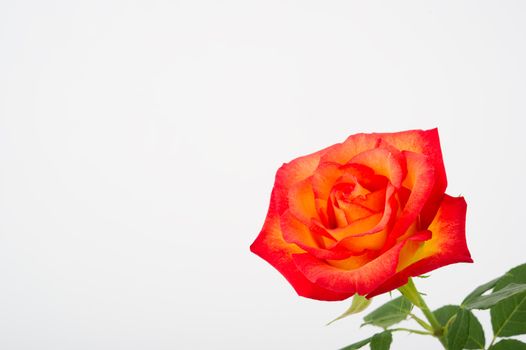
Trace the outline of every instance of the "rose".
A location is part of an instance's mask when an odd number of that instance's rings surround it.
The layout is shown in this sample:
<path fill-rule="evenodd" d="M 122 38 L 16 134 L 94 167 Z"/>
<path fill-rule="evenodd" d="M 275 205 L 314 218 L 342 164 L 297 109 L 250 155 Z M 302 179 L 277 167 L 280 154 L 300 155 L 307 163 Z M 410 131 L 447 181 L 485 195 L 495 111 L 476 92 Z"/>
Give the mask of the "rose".
<path fill-rule="evenodd" d="M 462 197 L 452 197 L 444 193 L 447 183 L 437 129 L 424 131 L 417 130 L 394 133 L 353 134 L 346 141 L 284 164 L 277 172 L 268 212 L 264 225 L 251 250 L 274 266 L 291 284 L 300 296 L 321 300 L 343 300 L 356 293 L 370 297 L 403 286 L 411 276 L 418 276 L 445 265 L 461 262 L 472 262 L 465 240 L 465 225 L 466 203 Z"/>

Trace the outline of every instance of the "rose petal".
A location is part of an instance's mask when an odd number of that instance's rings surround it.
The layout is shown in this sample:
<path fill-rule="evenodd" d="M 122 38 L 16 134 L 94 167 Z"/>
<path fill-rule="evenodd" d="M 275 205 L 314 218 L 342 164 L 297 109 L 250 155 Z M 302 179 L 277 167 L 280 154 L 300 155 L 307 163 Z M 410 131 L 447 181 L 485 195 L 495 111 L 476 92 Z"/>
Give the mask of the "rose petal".
<path fill-rule="evenodd" d="M 357 164 L 364 165 L 374 170 L 375 174 L 385 176 L 395 188 L 400 188 L 403 179 L 405 175 L 403 171 L 403 167 L 398 158 L 386 148 L 377 148 L 357 154 L 348 162 L 351 164 Z"/>
<path fill-rule="evenodd" d="M 318 166 L 321 157 L 330 147 L 318 152 L 305 156 L 297 158 L 288 163 L 283 164 L 278 170 L 275 177 L 275 181 L 273 191 L 277 191 L 277 195 L 275 199 L 276 210 L 279 215 L 288 209 L 288 191 L 293 185 L 304 180 L 312 175 L 314 171 Z"/>
<path fill-rule="evenodd" d="M 366 236 L 384 230 L 388 224 L 393 219 L 397 212 L 397 203 L 393 195 L 395 193 L 393 186 L 389 185 L 386 191 L 384 210 L 381 214 L 375 214 L 370 217 L 359 220 L 351 224 L 347 227 L 327 230 L 332 236 L 341 241 L 346 239 L 350 236 L 355 237 Z M 371 223 L 375 226 L 369 227 Z M 377 219 L 376 223 L 372 222 Z"/>
<path fill-rule="evenodd" d="M 381 175 L 375 174 L 374 170 L 367 166 L 361 164 L 353 163 L 346 163 L 348 164 L 341 165 L 340 168 L 343 173 L 342 180 L 344 183 L 346 179 L 351 178 L 356 181 L 362 186 L 370 192 L 376 191 L 380 189 L 385 188 L 387 184 L 387 178 Z"/>
<path fill-rule="evenodd" d="M 351 223 L 357 220 L 360 220 L 373 214 L 375 213 L 371 210 L 361 205 L 354 203 L 343 203 L 339 205 L 341 206 L 344 211 L 348 222 Z"/>
<path fill-rule="evenodd" d="M 337 227 L 345 227 L 349 225 L 349 223 L 347 220 L 346 214 L 344 210 L 339 208 L 335 206 L 334 205 L 332 209 L 334 213 L 335 220 Z"/>
<path fill-rule="evenodd" d="M 374 149 L 381 134 L 367 134 L 361 133 L 359 134 L 351 135 L 342 143 L 334 145 L 324 153 L 321 158 L 321 162 L 331 162 L 341 164 L 347 164 L 350 160 L 352 158 L 358 154 L 368 150 Z"/>
<path fill-rule="evenodd" d="M 325 163 L 321 163 L 312 176 L 312 185 L 315 196 L 315 198 L 327 201 L 332 189 L 338 179 L 343 175 L 343 171 L 340 164 L 327 162 Z"/>
<path fill-rule="evenodd" d="M 354 198 L 353 203 L 360 205 L 374 212 L 381 212 L 384 210 L 386 201 L 386 188 L 376 191 L 370 193 L 362 198 Z"/>
<path fill-rule="evenodd" d="M 434 187 L 427 203 L 423 209 L 420 218 L 422 227 L 427 227 L 432 221 L 440 205 L 440 203 L 447 186 L 447 181 L 440 143 L 438 130 L 436 128 L 429 130 L 418 130 L 389 134 L 385 134 L 381 137 L 401 151 L 409 151 L 426 155 L 433 166 L 435 179 L 434 183 Z"/>
<path fill-rule="evenodd" d="M 292 259 L 292 254 L 302 253 L 304 251 L 294 244 L 290 244 L 284 241 L 280 227 L 279 220 L 276 209 L 276 200 L 277 192 L 273 191 L 270 208 L 264 225 L 262 230 L 250 248 L 252 252 L 256 254 L 265 260 L 277 269 L 289 282 L 300 296 L 320 300 L 332 301 L 348 299 L 353 293 L 345 292 L 337 292 L 328 290 L 309 281 L 297 268 Z"/>
<path fill-rule="evenodd" d="M 311 176 L 293 185 L 290 189 L 288 193 L 288 201 L 289 209 L 294 216 L 303 222 L 308 224 L 312 218 L 318 217 L 313 191 L 311 183 Z"/>
<path fill-rule="evenodd" d="M 360 267 L 354 270 L 343 270 L 318 259 L 307 253 L 293 254 L 292 257 L 294 262 L 300 271 L 313 283 L 321 287 L 341 293 L 357 293 L 361 295 L 365 295 L 371 292 L 395 274 L 398 261 L 399 253 L 407 241 L 403 241 L 398 243 L 389 250 L 375 259 Z M 424 233 L 421 235 L 415 235 L 408 240 L 427 239 L 429 236 Z"/>
<path fill-rule="evenodd" d="M 365 216 L 363 210 L 373 207 L 377 211 L 383 210 L 385 188 L 387 181 L 385 177 L 374 174 L 373 170 L 365 166 L 357 164 L 349 164 L 342 166 L 336 163 L 321 163 L 312 176 L 312 186 L 314 194 L 317 213 L 323 223 L 327 227 L 345 226 L 351 220 L 356 216 L 361 217 Z M 356 198 L 357 204 L 363 203 L 367 197 L 370 204 L 361 204 L 366 208 L 358 209 L 360 212 L 355 215 L 347 210 L 343 210 L 347 220 L 343 220 L 342 213 L 336 213 L 334 207 L 334 203 L 330 201 L 331 195 L 337 186 L 345 186 L 345 184 L 354 186 L 353 196 L 361 194 L 366 196 L 364 199 Z M 377 192 L 369 198 L 371 190 Z"/>
<path fill-rule="evenodd" d="M 337 249 L 326 249 L 325 247 L 336 241 L 323 230 L 318 230 L 314 227 L 308 227 L 298 220 L 287 210 L 282 216 L 280 220 L 280 225 L 283 235 L 283 237 L 286 242 L 295 244 L 307 252 L 320 259 L 333 259 L 337 260 L 347 258 L 352 255 L 352 252 L 341 248 Z"/>
<path fill-rule="evenodd" d="M 353 270 L 358 268 L 366 264 L 377 257 L 379 253 L 372 251 L 367 251 L 362 254 L 349 257 L 349 258 L 338 260 L 326 260 L 328 264 L 343 270 Z"/>
<path fill-rule="evenodd" d="M 334 249 L 339 249 L 344 248 L 350 251 L 354 254 L 362 254 L 366 250 L 381 250 L 385 245 L 388 233 L 387 229 L 384 229 L 377 232 L 374 232 L 367 235 L 360 235 L 348 237 L 342 240 L 332 247 Z"/>
<path fill-rule="evenodd" d="M 404 187 L 409 188 L 411 192 L 403 209 L 399 215 L 390 234 L 390 239 L 394 240 L 403 235 L 419 215 L 430 196 L 434 187 L 434 168 L 425 155 L 404 151 L 403 154 L 406 158 L 407 170 L 407 175 L 404 181 Z"/>
<path fill-rule="evenodd" d="M 357 235 L 362 237 L 365 233 L 372 232 L 379 224 L 383 217 L 383 213 L 376 213 L 369 216 L 353 222 L 347 226 L 342 228 L 331 229 L 327 230 L 335 239 L 339 241 L 348 237 Z M 377 232 L 382 229 L 378 229 Z"/>
<path fill-rule="evenodd" d="M 401 253 L 396 275 L 368 295 L 368 298 L 399 287 L 407 283 L 408 277 L 421 275 L 443 266 L 455 263 L 466 262 L 473 262 L 467 246 L 465 234 L 465 219 L 467 206 L 464 198 L 445 195 L 438 212 L 429 229 L 432 233 L 432 238 L 419 247 L 411 246 L 407 246 Z"/>

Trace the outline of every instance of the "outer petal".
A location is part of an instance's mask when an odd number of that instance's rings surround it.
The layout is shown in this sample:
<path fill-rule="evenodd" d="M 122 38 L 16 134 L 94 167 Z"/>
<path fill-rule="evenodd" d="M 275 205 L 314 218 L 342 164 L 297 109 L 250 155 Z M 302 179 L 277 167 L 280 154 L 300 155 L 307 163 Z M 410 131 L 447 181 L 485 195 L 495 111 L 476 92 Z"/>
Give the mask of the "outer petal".
<path fill-rule="evenodd" d="M 397 148 L 402 151 L 409 151 L 426 155 L 433 166 L 434 170 L 435 184 L 432 192 L 426 205 L 423 209 L 421 215 L 421 223 L 423 228 L 431 223 L 439 207 L 442 198 L 447 186 L 447 180 L 443 160 L 438 131 L 435 127 L 434 129 L 428 130 L 418 130 L 389 134 L 384 134 L 385 140 Z"/>
<path fill-rule="evenodd" d="M 277 192 L 274 199 L 276 202 L 276 210 L 278 214 L 283 213 L 288 207 L 288 197 L 287 193 L 292 186 L 310 177 L 318 166 L 322 155 L 333 146 L 330 147 L 318 152 L 295 159 L 288 163 L 283 164 L 278 170 L 276 174 L 274 187 L 273 191 Z"/>
<path fill-rule="evenodd" d="M 343 300 L 351 296 L 354 293 L 344 292 L 336 292 L 328 290 L 309 281 L 297 268 L 292 259 L 292 254 L 302 253 L 304 251 L 294 244 L 290 244 L 284 241 L 279 225 L 279 219 L 275 210 L 275 207 L 272 202 L 263 228 L 259 235 L 250 248 L 252 252 L 256 254 L 265 260 L 277 269 L 289 282 L 300 296 L 314 299 L 330 301 L 339 300 Z M 275 192 L 273 192 L 273 197 L 275 196 Z"/>
<path fill-rule="evenodd" d="M 341 164 L 346 164 L 355 156 L 365 151 L 374 149 L 377 144 L 380 134 L 367 134 L 361 133 L 349 136 L 344 142 L 333 146 L 325 152 L 322 158 L 321 162 L 333 162 Z"/>
<path fill-rule="evenodd" d="M 368 295 L 370 297 L 398 288 L 406 283 L 409 277 L 423 274 L 443 266 L 455 263 L 464 262 L 473 262 L 466 243 L 465 232 L 466 203 L 463 197 L 453 197 L 445 195 L 438 212 L 429 229 L 432 233 L 432 238 L 422 244 L 413 245 L 409 243 L 400 253 L 400 259 L 397 269 L 397 274 Z"/>
<path fill-rule="evenodd" d="M 404 151 L 403 153 L 406 159 L 407 167 L 407 175 L 403 184 L 411 190 L 410 194 L 406 203 L 398 217 L 390 234 L 390 239 L 394 241 L 399 237 L 403 235 L 419 215 L 430 196 L 434 186 L 434 170 L 433 166 L 425 155 Z"/>
<path fill-rule="evenodd" d="M 377 288 L 396 273 L 396 269 L 400 252 L 407 240 L 399 243 L 386 252 L 375 259 L 356 269 L 347 271 L 328 264 L 324 261 L 319 260 L 315 258 L 307 253 L 292 255 L 294 261 L 299 270 L 312 282 L 321 287 L 342 293 L 346 293 L 365 295 L 371 292 Z M 429 238 L 428 232 L 423 232 L 410 238 L 410 240 L 424 240 Z"/>

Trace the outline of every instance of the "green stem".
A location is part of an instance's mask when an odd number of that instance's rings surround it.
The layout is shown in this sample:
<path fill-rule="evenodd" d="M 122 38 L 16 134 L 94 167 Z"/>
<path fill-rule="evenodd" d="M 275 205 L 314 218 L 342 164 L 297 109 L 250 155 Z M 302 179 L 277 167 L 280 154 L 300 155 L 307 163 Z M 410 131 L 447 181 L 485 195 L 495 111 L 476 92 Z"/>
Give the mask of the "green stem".
<path fill-rule="evenodd" d="M 411 278 L 410 278 L 405 286 L 399 288 L 399 291 L 416 306 L 420 309 L 425 316 L 433 330 L 432 335 L 436 337 L 442 344 L 447 349 L 446 342 L 443 333 L 444 333 L 444 329 L 426 303 L 416 288 Z"/>
<path fill-rule="evenodd" d="M 414 319 L 417 323 L 425 329 L 432 332 L 434 331 L 433 327 L 423 320 L 414 314 L 412 313 L 410 313 L 409 316 Z"/>
<path fill-rule="evenodd" d="M 393 328 L 395 329 L 391 329 L 391 331 L 403 331 L 407 332 L 412 333 L 423 335 L 433 335 L 433 333 L 429 333 L 431 332 L 417 330 L 405 328 Z"/>

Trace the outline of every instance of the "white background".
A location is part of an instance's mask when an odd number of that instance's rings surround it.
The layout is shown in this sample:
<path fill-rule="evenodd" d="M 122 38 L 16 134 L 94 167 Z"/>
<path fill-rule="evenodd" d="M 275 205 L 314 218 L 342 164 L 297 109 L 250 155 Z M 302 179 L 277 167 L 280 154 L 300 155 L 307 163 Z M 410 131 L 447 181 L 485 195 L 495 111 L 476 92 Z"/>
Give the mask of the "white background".
<path fill-rule="evenodd" d="M 457 302 L 474 287 L 525 261 L 526 135 L 526 3 L 521 1 L 415 1 L 411 2 L 341 1 L 0 1 L 0 349 L 336 349 L 372 334 L 373 329 L 359 329 L 360 317 L 346 319 L 328 327 L 323 325 L 348 307 L 348 301 L 332 303 L 301 299 L 271 266 L 248 251 L 265 218 L 275 172 L 282 163 L 340 141 L 352 133 L 439 127 L 451 195 L 464 195 L 468 202 L 467 237 L 475 264 L 458 264 L 436 271 L 429 279 L 417 281 L 432 307 Z M 393 349 L 440 349 L 436 339 L 397 333 Z M 376 306 L 389 299 L 386 294 L 374 300 Z"/>

